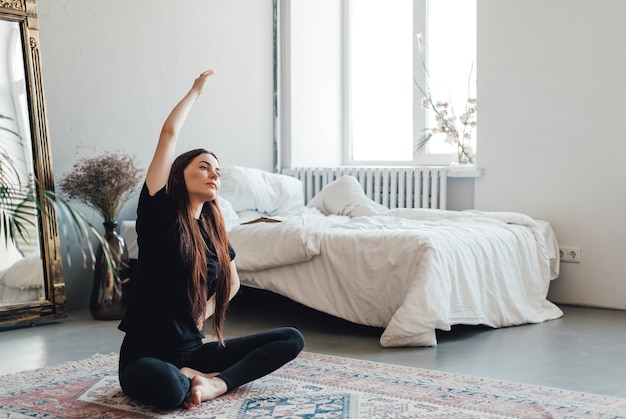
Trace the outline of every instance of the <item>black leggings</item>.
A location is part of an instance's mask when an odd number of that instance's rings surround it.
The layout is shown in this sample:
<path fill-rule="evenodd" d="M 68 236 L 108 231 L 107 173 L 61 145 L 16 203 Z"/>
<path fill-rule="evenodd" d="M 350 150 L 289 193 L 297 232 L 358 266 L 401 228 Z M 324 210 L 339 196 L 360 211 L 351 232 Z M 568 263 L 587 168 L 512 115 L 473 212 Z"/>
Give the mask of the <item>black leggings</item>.
<path fill-rule="evenodd" d="M 218 346 L 217 342 L 199 343 L 183 350 L 167 351 L 150 347 L 144 339 L 140 340 L 125 336 L 120 352 L 119 378 L 122 389 L 126 395 L 144 403 L 167 409 L 178 407 L 183 403 L 190 389 L 191 380 L 180 372 L 180 368 L 188 367 L 204 373 L 219 372 L 217 376 L 225 382 L 229 390 L 268 374 L 274 371 L 295 358 L 304 347 L 304 338 L 298 330 L 290 327 L 284 327 L 230 339 L 224 340 L 224 346 Z"/>

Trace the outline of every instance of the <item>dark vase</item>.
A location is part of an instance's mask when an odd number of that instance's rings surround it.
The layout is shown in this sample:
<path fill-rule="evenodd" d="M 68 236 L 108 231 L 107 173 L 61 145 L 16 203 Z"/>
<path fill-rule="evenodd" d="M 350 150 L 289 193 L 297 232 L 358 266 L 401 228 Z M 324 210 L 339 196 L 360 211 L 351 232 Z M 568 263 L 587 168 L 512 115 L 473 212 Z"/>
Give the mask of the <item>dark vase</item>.
<path fill-rule="evenodd" d="M 90 310 L 93 317 L 98 320 L 118 320 L 122 318 L 126 309 L 130 281 L 129 258 L 126 244 L 123 238 L 116 232 L 117 222 L 104 222 L 105 233 L 104 238 L 110 248 L 112 257 L 111 264 L 107 263 L 102 246 L 98 245 L 90 302 Z"/>

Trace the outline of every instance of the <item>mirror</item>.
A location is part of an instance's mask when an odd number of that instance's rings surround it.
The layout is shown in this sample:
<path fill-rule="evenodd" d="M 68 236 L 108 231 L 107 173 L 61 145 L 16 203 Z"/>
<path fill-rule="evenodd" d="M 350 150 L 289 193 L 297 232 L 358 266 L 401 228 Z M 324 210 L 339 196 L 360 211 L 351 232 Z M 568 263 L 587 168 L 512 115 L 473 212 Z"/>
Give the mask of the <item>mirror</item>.
<path fill-rule="evenodd" d="M 4 180 L 21 188 L 31 188 L 36 197 L 42 197 L 42 190 L 53 190 L 54 184 L 47 134 L 47 122 L 40 68 L 39 38 L 35 0 L 18 0 L 0 3 L 0 146 Z M 14 241 L 4 239 L 4 232 L 0 232 L 0 327 L 30 324 L 65 316 L 65 291 L 61 268 L 61 259 L 57 219 L 51 207 L 45 206 L 39 211 L 31 205 L 25 209 L 31 219 L 23 223 L 25 230 L 23 237 L 17 233 Z"/>

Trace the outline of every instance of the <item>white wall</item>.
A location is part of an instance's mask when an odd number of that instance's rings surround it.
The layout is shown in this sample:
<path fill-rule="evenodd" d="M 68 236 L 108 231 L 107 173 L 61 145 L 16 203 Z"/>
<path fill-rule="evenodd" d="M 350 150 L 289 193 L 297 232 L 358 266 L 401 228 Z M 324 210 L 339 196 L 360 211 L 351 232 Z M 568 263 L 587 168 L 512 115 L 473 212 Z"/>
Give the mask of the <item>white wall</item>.
<path fill-rule="evenodd" d="M 561 276 L 552 283 L 549 296 L 555 302 L 626 309 L 626 231 L 624 217 L 626 210 L 626 174 L 623 169 L 626 146 L 623 122 L 626 106 L 626 50 L 623 45 L 626 35 L 623 18 L 626 14 L 626 2 L 619 0 L 478 0 L 478 89 L 480 124 L 480 149 L 478 164 L 486 173 L 475 182 L 475 204 L 477 209 L 520 211 L 551 222 L 561 244 L 581 247 L 582 262 L 578 264 L 561 264 Z"/>
<path fill-rule="evenodd" d="M 626 149 L 621 127 L 622 114 L 626 106 L 626 83 L 624 79 L 626 27 L 621 22 L 626 6 L 622 0 L 478 0 L 478 89 L 480 120 L 479 166 L 485 169 L 485 175 L 476 180 L 474 201 L 476 209 L 520 211 L 551 222 L 562 244 L 582 247 L 582 264 L 562 264 L 560 277 L 552 283 L 549 297 L 556 302 L 618 308 L 625 308 L 626 230 L 622 216 L 626 211 L 626 174 L 622 167 Z M 134 153 L 147 165 L 163 119 L 197 74 L 211 66 L 217 73 L 204 98 L 196 104 L 183 133 L 180 150 L 202 145 L 216 151 L 224 164 L 241 164 L 272 170 L 272 0 L 151 0 L 149 7 L 141 2 L 78 0 L 39 0 L 43 72 L 55 172 L 57 180 L 79 155 L 121 149 Z M 334 119 L 309 116 L 316 124 L 305 130 L 300 124 L 292 134 L 307 135 L 310 148 L 294 150 L 295 164 L 305 165 L 314 152 L 335 160 L 336 145 L 316 142 L 336 134 L 341 128 Z M 72 267 L 64 266 L 70 308 L 86 306 L 91 274 L 75 257 Z M 326 73 L 325 63 L 304 51 L 298 51 L 314 70 L 311 75 Z M 133 217 L 135 202 L 126 205 L 121 218 Z M 320 2 L 320 10 L 332 13 L 333 2 Z"/>
<path fill-rule="evenodd" d="M 236 164 L 271 170 L 273 165 L 273 0 L 153 0 L 149 2 L 112 0 L 39 0 L 39 22 L 41 39 L 42 67 L 55 176 L 58 181 L 79 156 L 87 156 L 106 151 L 124 150 L 137 156 L 143 167 L 147 166 L 164 120 L 177 102 L 191 86 L 194 79 L 205 69 L 212 68 L 216 73 L 202 97 L 195 105 L 181 134 L 178 151 L 202 146 L 216 152 L 223 165 Z M 82 267 L 80 256 L 74 255 L 72 266 L 64 265 L 69 308 L 86 307 L 92 272 Z M 136 203 L 134 199 L 124 207 L 120 219 L 134 218 Z M 102 221 L 89 210 L 83 210 L 97 226 Z"/>

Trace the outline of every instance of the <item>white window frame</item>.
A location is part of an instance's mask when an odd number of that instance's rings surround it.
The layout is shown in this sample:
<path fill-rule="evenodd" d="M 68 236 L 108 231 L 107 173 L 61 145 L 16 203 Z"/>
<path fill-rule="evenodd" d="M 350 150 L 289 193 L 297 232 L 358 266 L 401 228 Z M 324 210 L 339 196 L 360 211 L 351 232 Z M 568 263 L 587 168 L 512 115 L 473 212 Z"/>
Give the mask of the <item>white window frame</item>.
<path fill-rule="evenodd" d="M 344 131 L 342 144 L 342 160 L 344 165 L 373 165 L 396 166 L 410 165 L 415 166 L 449 165 L 454 159 L 454 153 L 429 153 L 429 143 L 412 156 L 412 160 L 398 161 L 370 160 L 352 160 L 352 128 L 350 95 L 350 56 L 349 52 L 350 46 L 350 5 L 353 0 L 344 0 L 342 49 L 346 52 L 343 56 L 343 92 L 344 98 L 343 109 Z M 413 146 L 414 150 L 423 130 L 428 127 L 428 112 L 422 108 L 420 104 L 423 96 L 417 86 L 413 85 Z M 413 0 L 413 34 L 424 34 L 428 40 L 428 23 L 427 14 L 428 0 Z M 413 58 L 413 74 L 417 82 L 423 87 L 427 87 L 427 75 L 424 66 L 428 67 L 427 54 L 418 54 L 417 44 L 415 40 Z"/>
<path fill-rule="evenodd" d="M 274 0 L 275 14 L 275 105 L 274 156 L 276 169 L 309 166 L 364 165 L 406 166 L 449 165 L 453 160 L 453 154 L 430 154 L 426 151 L 417 158 L 403 161 L 354 161 L 350 160 L 348 87 L 347 54 L 347 28 L 344 24 L 350 0 Z M 413 85 L 413 131 L 419 135 L 421 129 L 427 126 L 427 111 L 421 108 L 421 93 Z M 418 17 L 413 19 L 413 33 L 426 33 L 426 0 L 411 0 L 415 3 L 414 12 Z M 414 77 L 425 86 L 426 76 L 423 66 L 424 56 L 413 53 Z"/>

